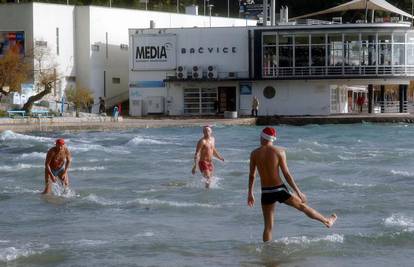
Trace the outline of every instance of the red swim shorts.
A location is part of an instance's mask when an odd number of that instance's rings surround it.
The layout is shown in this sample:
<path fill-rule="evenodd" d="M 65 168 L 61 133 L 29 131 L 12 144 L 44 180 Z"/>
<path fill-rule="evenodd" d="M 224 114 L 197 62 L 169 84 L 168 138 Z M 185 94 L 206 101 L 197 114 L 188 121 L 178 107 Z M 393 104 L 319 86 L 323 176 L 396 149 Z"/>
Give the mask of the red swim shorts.
<path fill-rule="evenodd" d="M 213 171 L 214 167 L 212 163 L 213 162 L 205 161 L 199 161 L 199 168 L 201 172 L 210 171 L 210 172 Z"/>

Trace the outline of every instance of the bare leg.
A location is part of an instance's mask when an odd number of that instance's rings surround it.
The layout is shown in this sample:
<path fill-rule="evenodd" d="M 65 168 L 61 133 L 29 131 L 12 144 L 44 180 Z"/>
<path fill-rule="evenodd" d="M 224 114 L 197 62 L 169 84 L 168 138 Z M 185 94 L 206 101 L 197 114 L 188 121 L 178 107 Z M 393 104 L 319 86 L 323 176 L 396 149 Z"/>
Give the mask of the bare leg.
<path fill-rule="evenodd" d="M 50 178 L 49 179 L 49 175 L 46 171 L 45 173 L 45 188 L 43 192 L 41 193 L 44 194 L 50 194 L 52 190 L 51 191 L 52 183 L 52 182 Z"/>
<path fill-rule="evenodd" d="M 212 176 L 212 172 L 208 170 L 206 170 L 203 172 L 203 176 L 206 180 L 205 184 L 205 188 L 208 188 L 206 189 L 210 188 L 211 180 Z"/>
<path fill-rule="evenodd" d="M 271 204 L 269 205 L 262 205 L 262 209 L 264 220 L 263 243 L 271 240 L 272 238 L 272 231 L 274 223 L 274 210 L 275 204 Z"/>
<path fill-rule="evenodd" d="M 288 199 L 285 203 L 301 211 L 311 218 L 319 221 L 329 228 L 334 224 L 337 218 L 336 214 L 332 214 L 331 216 L 327 217 L 325 217 L 318 212 L 301 201 L 301 199 L 295 195 L 292 195 L 292 197 Z"/>

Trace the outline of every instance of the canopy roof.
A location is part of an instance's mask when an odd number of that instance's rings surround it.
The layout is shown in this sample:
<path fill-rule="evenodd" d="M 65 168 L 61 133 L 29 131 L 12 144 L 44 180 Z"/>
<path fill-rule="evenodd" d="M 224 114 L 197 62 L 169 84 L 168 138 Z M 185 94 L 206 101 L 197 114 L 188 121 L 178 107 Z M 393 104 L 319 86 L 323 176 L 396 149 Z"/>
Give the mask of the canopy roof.
<path fill-rule="evenodd" d="M 293 18 L 294 19 L 298 19 L 315 16 L 323 14 L 352 10 L 365 10 L 365 9 L 391 12 L 397 14 L 410 18 L 413 18 L 413 16 L 406 12 L 392 5 L 384 0 L 354 0 L 332 8 L 330 8 L 322 11 L 316 12 L 301 16 Z"/>

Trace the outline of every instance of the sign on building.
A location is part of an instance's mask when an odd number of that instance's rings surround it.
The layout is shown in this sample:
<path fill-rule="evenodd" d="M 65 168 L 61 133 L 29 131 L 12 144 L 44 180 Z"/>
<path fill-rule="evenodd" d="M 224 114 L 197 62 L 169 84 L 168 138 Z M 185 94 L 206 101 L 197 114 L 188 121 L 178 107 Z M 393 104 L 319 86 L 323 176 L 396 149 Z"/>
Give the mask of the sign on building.
<path fill-rule="evenodd" d="M 135 35 L 131 38 L 133 38 L 132 54 L 133 52 L 133 70 L 171 70 L 176 68 L 176 35 L 169 34 L 167 35 Z"/>

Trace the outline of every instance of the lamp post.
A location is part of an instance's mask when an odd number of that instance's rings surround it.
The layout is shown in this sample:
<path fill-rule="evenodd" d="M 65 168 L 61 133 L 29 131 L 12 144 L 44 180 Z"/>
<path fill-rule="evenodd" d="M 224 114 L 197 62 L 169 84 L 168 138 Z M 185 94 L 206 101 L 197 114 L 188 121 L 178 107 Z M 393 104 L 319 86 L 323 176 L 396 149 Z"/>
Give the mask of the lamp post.
<path fill-rule="evenodd" d="M 179 13 L 179 0 L 177 0 L 177 8 L 176 6 L 177 10 L 177 13 Z"/>
<path fill-rule="evenodd" d="M 227 16 L 230 17 L 230 0 L 227 0 L 227 10 L 228 8 L 227 12 Z"/>
<path fill-rule="evenodd" d="M 211 22 L 212 8 L 215 6 L 211 4 L 208 5 L 209 11 L 209 19 L 210 29 L 211 27 Z"/>

